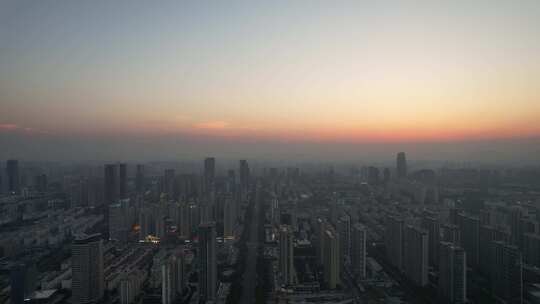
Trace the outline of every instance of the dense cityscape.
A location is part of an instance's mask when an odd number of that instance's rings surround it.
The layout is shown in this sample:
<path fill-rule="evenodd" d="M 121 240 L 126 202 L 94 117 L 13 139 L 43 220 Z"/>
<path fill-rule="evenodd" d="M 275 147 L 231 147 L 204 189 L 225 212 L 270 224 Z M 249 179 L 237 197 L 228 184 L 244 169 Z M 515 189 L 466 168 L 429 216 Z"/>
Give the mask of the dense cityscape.
<path fill-rule="evenodd" d="M 0 304 L 501 304 L 540 304 L 540 0 L 352 0 L 218 0 L 0 0 Z"/>
<path fill-rule="evenodd" d="M 0 259 L 0 301 L 10 303 L 420 303 L 538 303 L 540 299 L 540 168 L 467 167 L 449 163 L 440 168 L 424 168 L 408 164 L 406 153 L 399 152 L 394 166 L 310 164 L 291 166 L 269 166 L 263 162 L 241 160 L 237 163 L 208 157 L 202 162 L 173 162 L 86 164 L 41 163 L 15 160 L 7 160 L 2 177 Z"/>

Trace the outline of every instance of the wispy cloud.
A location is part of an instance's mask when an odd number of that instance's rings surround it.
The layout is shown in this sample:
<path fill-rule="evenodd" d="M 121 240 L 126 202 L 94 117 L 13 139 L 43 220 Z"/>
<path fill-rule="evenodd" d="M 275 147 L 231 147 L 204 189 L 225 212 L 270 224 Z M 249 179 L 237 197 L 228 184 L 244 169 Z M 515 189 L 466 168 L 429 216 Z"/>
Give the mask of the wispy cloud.
<path fill-rule="evenodd" d="M 229 123 L 228 123 L 224 121 L 207 121 L 209 122 L 204 122 L 198 123 L 193 125 L 193 127 L 197 129 L 214 130 L 221 130 L 225 129 L 229 127 Z"/>
<path fill-rule="evenodd" d="M 17 125 L 19 124 L 9 123 L 0 123 L 0 132 L 21 132 L 29 134 L 50 134 L 50 132 L 45 130 L 41 130 L 29 127 L 23 126 Z"/>

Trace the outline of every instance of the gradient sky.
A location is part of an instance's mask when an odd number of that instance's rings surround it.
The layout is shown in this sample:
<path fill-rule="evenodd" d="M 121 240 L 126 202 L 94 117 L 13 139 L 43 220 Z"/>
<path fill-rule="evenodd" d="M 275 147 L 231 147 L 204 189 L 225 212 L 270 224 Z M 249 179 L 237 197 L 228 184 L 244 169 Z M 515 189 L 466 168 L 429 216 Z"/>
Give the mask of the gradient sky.
<path fill-rule="evenodd" d="M 504 149 L 509 142 L 519 140 L 525 149 L 537 149 L 540 135 L 540 1 L 432 1 L 44 1 L 0 0 L 0 144 L 5 147 L 0 156 L 11 157 L 23 152 L 26 157 L 38 157 L 39 153 L 28 147 L 53 147 L 76 142 L 114 142 L 132 147 L 139 143 L 176 140 L 191 143 L 203 139 L 215 149 L 226 143 L 243 143 L 242 150 L 253 148 L 252 143 L 306 143 L 301 153 L 308 153 L 310 145 L 388 144 L 490 142 L 493 149 Z M 190 149 L 192 154 L 208 153 L 208 145 Z M 181 153 L 177 145 L 154 145 Z M 123 156 L 111 152 L 103 158 Z"/>

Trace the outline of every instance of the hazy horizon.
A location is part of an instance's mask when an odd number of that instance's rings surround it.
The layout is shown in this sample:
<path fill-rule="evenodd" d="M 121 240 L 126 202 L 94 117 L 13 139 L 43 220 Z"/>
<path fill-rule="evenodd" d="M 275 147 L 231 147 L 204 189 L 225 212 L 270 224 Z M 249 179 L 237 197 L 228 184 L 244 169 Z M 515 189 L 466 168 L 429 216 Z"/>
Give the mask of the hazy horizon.
<path fill-rule="evenodd" d="M 540 160 L 540 27 L 540 1 L 456 1 L 440 3 L 420 1 L 413 4 L 406 1 L 372 3 L 347 1 L 336 3 L 304 1 L 286 2 L 252 2 L 234 1 L 225 3 L 164 1 L 159 4 L 144 2 L 1 1 L 0 7 L 0 157 L 45 160 L 177 159 L 182 157 L 195 159 L 205 154 L 220 157 L 313 160 L 355 160 L 376 161 L 392 159 L 397 151 L 405 151 L 416 159 L 534 163 Z"/>

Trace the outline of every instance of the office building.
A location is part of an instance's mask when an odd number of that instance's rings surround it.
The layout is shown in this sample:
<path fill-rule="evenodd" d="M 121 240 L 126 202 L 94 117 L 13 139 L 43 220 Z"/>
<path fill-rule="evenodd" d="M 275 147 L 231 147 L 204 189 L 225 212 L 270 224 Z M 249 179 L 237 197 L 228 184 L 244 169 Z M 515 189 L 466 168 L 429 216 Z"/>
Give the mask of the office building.
<path fill-rule="evenodd" d="M 100 234 L 95 234 L 91 235 L 85 235 L 77 237 L 72 244 L 72 295 L 73 303 L 96 303 L 102 298 L 104 291 L 103 250 L 102 240 Z"/>
<path fill-rule="evenodd" d="M 200 271 L 199 278 L 199 297 L 203 302 L 214 301 L 216 297 L 217 285 L 217 271 L 216 248 L 216 236 L 215 223 L 210 222 L 208 223 L 204 223 L 199 226 L 199 261 L 200 263 L 199 267 Z"/>

